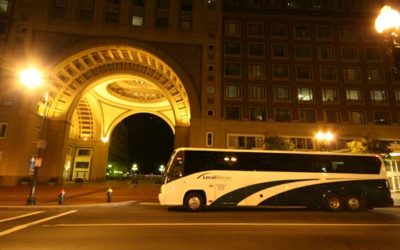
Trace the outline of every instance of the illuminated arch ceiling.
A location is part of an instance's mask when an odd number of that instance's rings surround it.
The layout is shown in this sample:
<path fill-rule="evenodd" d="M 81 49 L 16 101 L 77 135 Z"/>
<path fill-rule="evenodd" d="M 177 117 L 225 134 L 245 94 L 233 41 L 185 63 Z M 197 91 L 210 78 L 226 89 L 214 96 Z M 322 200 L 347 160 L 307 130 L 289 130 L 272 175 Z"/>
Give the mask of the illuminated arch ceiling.
<path fill-rule="evenodd" d="M 181 80 L 171 67 L 155 55 L 140 49 L 128 46 L 99 46 L 82 51 L 68 58 L 56 66 L 51 73 L 50 86 L 50 104 L 48 118 L 72 121 L 70 136 L 77 139 L 98 139 L 108 137 L 115 126 L 127 116 L 137 113 L 146 112 L 155 114 L 162 118 L 170 125 L 172 129 L 176 126 L 189 126 L 190 116 L 189 98 Z"/>

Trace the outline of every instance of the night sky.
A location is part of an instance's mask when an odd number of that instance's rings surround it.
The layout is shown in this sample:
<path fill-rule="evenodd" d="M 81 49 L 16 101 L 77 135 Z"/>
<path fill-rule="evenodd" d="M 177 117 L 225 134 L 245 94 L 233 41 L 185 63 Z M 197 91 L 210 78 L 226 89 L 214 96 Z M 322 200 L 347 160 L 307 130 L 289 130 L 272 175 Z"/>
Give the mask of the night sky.
<path fill-rule="evenodd" d="M 166 164 L 173 149 L 174 136 L 172 130 L 164 120 L 154 115 L 143 113 L 131 116 L 122 121 L 128 128 L 129 144 L 130 159 L 132 163 L 137 163 L 139 168 L 139 172 L 143 174 L 153 173 L 155 174 L 159 174 L 159 168 L 161 164 Z"/>

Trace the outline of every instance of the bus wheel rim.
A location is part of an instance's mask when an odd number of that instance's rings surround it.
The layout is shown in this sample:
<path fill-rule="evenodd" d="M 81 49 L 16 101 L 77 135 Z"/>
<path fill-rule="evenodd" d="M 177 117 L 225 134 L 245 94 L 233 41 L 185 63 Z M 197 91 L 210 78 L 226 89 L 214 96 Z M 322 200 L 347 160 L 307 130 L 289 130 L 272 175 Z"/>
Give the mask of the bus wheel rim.
<path fill-rule="evenodd" d="M 360 205 L 360 203 L 358 199 L 354 197 L 353 197 L 349 199 L 348 202 L 348 206 L 351 210 L 355 210 L 359 209 Z"/>
<path fill-rule="evenodd" d="M 338 198 L 334 197 L 333 197 L 329 199 L 328 204 L 331 209 L 338 209 L 340 206 L 340 202 Z"/>
<path fill-rule="evenodd" d="M 200 207 L 201 202 L 199 198 L 197 197 L 191 197 L 189 200 L 188 204 L 191 209 L 196 209 Z"/>

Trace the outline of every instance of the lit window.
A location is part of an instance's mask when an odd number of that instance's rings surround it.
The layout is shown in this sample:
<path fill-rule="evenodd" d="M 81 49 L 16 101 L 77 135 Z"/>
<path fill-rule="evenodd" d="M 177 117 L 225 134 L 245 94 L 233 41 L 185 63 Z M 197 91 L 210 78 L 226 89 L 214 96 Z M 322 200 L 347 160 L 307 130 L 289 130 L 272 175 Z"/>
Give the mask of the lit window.
<path fill-rule="evenodd" d="M 300 101 L 307 102 L 314 101 L 314 90 L 311 88 L 300 87 L 299 89 L 298 87 L 298 100 Z"/>
<path fill-rule="evenodd" d="M 363 100 L 362 97 L 361 90 L 357 89 L 347 89 L 346 92 L 346 100 L 349 102 L 361 102 Z"/>
<path fill-rule="evenodd" d="M 10 0 L 0 0 L 0 13 L 6 13 L 8 11 L 8 7 L 10 2 Z"/>
<path fill-rule="evenodd" d="M 225 98 L 230 99 L 237 99 L 241 98 L 241 86 L 240 84 L 236 84 L 226 83 L 225 86 Z"/>
<path fill-rule="evenodd" d="M 371 97 L 371 101 L 374 103 L 386 103 L 387 101 L 386 91 L 384 90 L 372 90 L 370 91 Z"/>
<path fill-rule="evenodd" d="M 240 23 L 238 22 L 226 21 L 225 24 L 225 35 L 230 36 L 239 36 L 241 34 Z"/>
<path fill-rule="evenodd" d="M 373 67 L 369 67 L 371 68 L 368 68 L 368 80 L 371 82 L 383 82 L 384 80 L 384 72 L 382 68 Z"/>
<path fill-rule="evenodd" d="M 397 104 L 400 104 L 400 89 L 396 89 L 395 92 L 395 100 Z"/>
<path fill-rule="evenodd" d="M 337 103 L 338 101 L 338 93 L 336 88 L 323 88 L 321 89 L 322 95 L 322 101 L 326 103 Z"/>
<path fill-rule="evenodd" d="M 343 71 L 344 73 L 344 80 L 350 82 L 359 82 L 361 79 L 360 73 L 360 69 L 357 67 L 344 67 Z"/>
<path fill-rule="evenodd" d="M 133 3 L 133 9 L 132 22 L 132 26 L 143 26 L 144 18 L 144 0 L 134 0 Z"/>

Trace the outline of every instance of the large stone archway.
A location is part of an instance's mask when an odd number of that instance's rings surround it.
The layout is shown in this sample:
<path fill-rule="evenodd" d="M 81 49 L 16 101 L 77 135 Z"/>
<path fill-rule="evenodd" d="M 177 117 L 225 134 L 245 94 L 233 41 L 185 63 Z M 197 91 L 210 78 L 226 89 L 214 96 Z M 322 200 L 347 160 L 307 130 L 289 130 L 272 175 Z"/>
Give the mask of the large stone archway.
<path fill-rule="evenodd" d="M 90 169 L 90 179 L 100 179 L 104 177 L 107 160 L 108 147 L 107 143 L 112 132 L 116 125 L 125 118 L 133 114 L 143 112 L 151 113 L 160 117 L 171 127 L 175 134 L 175 146 L 187 146 L 188 141 L 191 112 L 190 101 L 197 102 L 196 93 L 187 93 L 187 89 L 193 89 L 192 84 L 186 73 L 180 70 L 179 65 L 175 64 L 168 58 L 168 63 L 153 53 L 137 47 L 128 45 L 101 45 L 81 50 L 66 58 L 49 70 L 48 74 L 49 106 L 47 116 L 49 120 L 48 129 L 48 140 L 51 147 L 46 150 L 45 163 L 50 168 L 42 175 L 55 176 L 65 176 L 64 168 L 68 163 L 72 169 L 75 156 L 80 148 L 91 148 Z"/>

